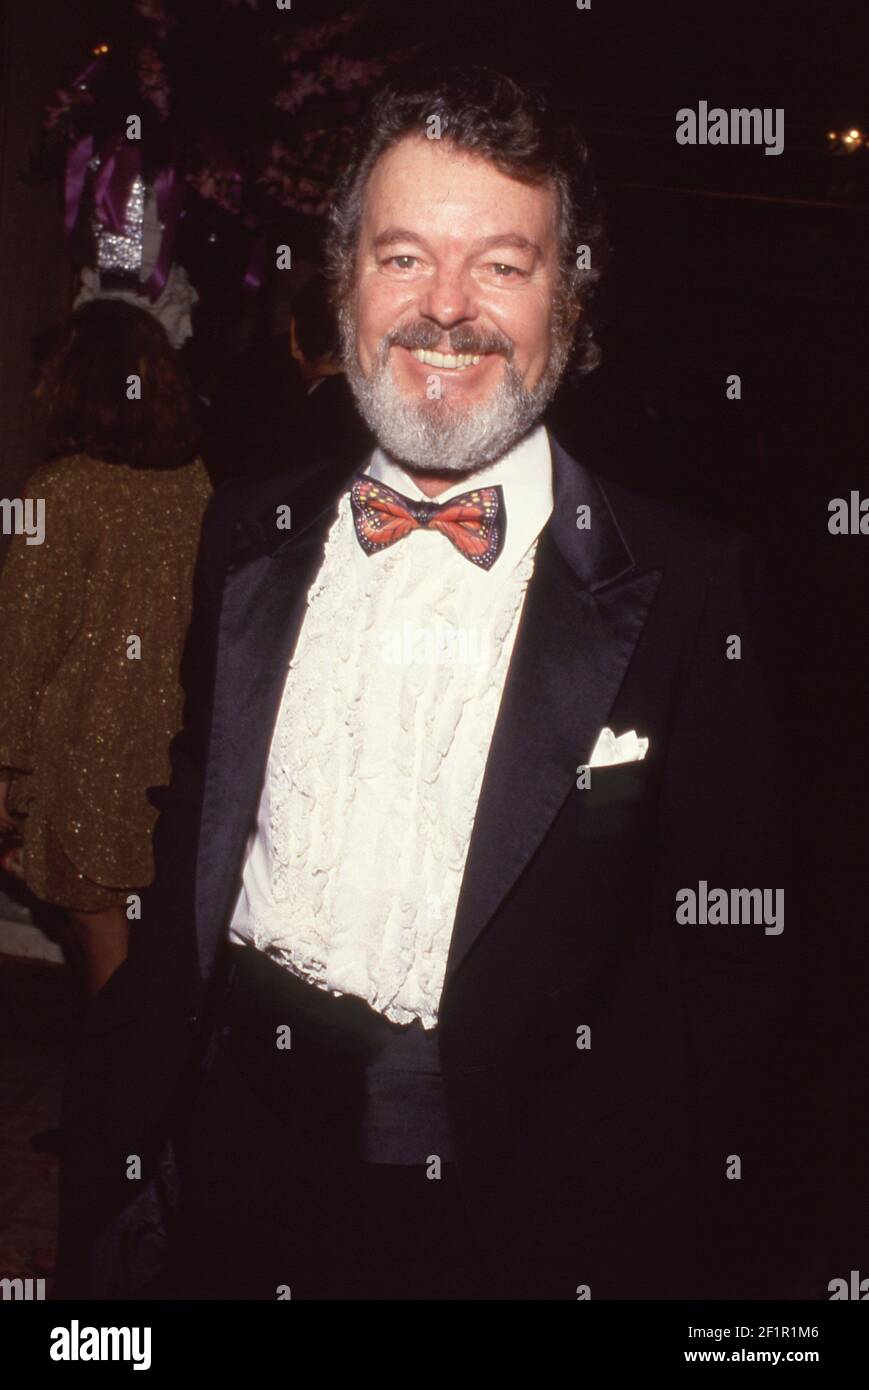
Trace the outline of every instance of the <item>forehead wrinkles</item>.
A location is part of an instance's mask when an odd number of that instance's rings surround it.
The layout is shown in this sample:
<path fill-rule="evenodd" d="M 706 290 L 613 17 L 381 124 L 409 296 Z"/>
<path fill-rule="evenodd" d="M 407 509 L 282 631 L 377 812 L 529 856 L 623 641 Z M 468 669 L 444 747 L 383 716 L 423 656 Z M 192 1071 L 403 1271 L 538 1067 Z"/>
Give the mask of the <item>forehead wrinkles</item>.
<path fill-rule="evenodd" d="M 378 235 L 389 226 L 399 226 L 421 239 L 446 230 L 456 246 L 468 247 L 469 235 L 455 229 L 456 220 L 466 212 L 473 221 L 473 241 L 488 237 L 525 234 L 544 251 L 558 241 L 559 197 L 552 184 L 530 185 L 499 170 L 489 159 L 414 138 L 405 140 L 384 153 L 373 167 L 364 191 L 363 220 L 372 235 Z"/>

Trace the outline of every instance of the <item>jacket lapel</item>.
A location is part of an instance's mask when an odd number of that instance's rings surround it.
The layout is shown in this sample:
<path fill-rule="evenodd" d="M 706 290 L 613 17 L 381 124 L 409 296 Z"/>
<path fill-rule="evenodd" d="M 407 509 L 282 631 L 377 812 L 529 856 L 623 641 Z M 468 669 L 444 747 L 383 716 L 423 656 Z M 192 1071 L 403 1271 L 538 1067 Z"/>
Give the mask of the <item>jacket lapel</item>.
<path fill-rule="evenodd" d="M 606 725 L 659 584 L 661 571 L 638 572 L 601 488 L 551 437 L 554 471 L 554 510 L 541 536 L 486 765 L 457 910 L 447 969 L 449 981 L 539 846 L 567 796 L 575 792 L 576 767 L 588 761 L 601 728 Z M 589 507 L 590 529 L 577 530 L 577 508 Z"/>
<path fill-rule="evenodd" d="M 348 469 L 328 470 L 320 465 L 305 476 L 270 480 L 254 511 L 240 520 L 233 560 L 224 584 L 219 628 L 213 709 L 197 860 L 196 905 L 198 952 L 202 979 L 209 976 L 238 888 L 246 838 L 255 818 L 269 747 L 281 700 L 287 670 L 301 630 L 308 591 L 322 562 L 325 543 L 348 479 Z M 289 531 L 277 529 L 278 506 L 291 508 Z"/>

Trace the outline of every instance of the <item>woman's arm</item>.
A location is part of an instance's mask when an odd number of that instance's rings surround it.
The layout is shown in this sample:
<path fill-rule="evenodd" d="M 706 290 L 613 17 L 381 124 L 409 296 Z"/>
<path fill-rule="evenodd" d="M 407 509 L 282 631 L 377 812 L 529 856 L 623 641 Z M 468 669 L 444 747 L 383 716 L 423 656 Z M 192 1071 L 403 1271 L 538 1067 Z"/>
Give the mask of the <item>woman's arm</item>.
<path fill-rule="evenodd" d="M 37 468 L 23 496 L 43 509 L 44 534 L 38 544 L 25 534 L 14 534 L 0 577 L 0 777 L 32 771 L 33 732 L 42 695 L 80 626 L 83 610 L 87 541 L 86 513 L 88 498 L 81 496 L 76 482 L 63 476 L 62 465 Z"/>

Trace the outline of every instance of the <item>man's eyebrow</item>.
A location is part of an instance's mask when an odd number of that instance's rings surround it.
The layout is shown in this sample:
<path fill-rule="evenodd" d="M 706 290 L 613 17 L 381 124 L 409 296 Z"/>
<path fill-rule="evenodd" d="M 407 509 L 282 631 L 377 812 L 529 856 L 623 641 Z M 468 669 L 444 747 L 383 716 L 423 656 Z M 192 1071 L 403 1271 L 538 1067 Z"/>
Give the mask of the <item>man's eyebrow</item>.
<path fill-rule="evenodd" d="M 390 227 L 381 232 L 374 238 L 373 245 L 374 249 L 378 249 L 385 245 L 403 241 L 421 242 L 421 238 L 415 233 L 407 229 L 399 227 Z"/>
<path fill-rule="evenodd" d="M 473 243 L 475 252 L 484 251 L 496 247 L 510 247 L 517 250 L 530 252 L 540 258 L 544 253 L 539 245 L 518 232 L 507 232 L 499 234 L 495 234 Z M 397 227 L 390 227 L 379 233 L 373 240 L 373 249 L 378 250 L 385 246 L 399 242 L 414 242 L 421 245 L 425 239 L 418 234 L 405 228 Z"/>
<path fill-rule="evenodd" d="M 528 238 L 518 233 L 512 232 L 501 234 L 496 234 L 486 238 L 476 244 L 482 251 L 497 246 L 511 247 L 517 250 L 529 251 L 538 256 L 542 256 L 542 250 L 540 246 Z"/>

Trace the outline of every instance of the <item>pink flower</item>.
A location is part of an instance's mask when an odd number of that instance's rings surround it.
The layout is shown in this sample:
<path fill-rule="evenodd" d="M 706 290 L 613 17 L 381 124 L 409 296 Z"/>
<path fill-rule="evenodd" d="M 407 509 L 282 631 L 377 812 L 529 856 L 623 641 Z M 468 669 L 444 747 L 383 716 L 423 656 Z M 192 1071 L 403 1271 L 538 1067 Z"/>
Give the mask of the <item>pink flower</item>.
<path fill-rule="evenodd" d="M 176 24 L 178 20 L 168 14 L 165 5 L 165 0 L 134 0 L 134 8 L 143 18 L 155 25 L 158 38 L 164 39 Z"/>
<path fill-rule="evenodd" d="M 55 93 L 55 100 L 44 108 L 42 120 L 42 127 L 46 130 L 51 130 L 57 127 L 69 113 L 77 108 L 92 105 L 94 101 L 93 95 L 90 91 L 76 88 L 60 88 Z"/>
<path fill-rule="evenodd" d="M 356 86 L 364 86 L 383 74 L 384 66 L 380 60 L 360 60 L 347 58 L 337 54 L 331 54 L 321 64 L 321 73 L 340 91 L 349 90 Z"/>
<path fill-rule="evenodd" d="M 312 95 L 325 93 L 326 88 L 316 75 L 312 73 L 301 74 L 291 87 L 284 87 L 277 92 L 272 103 L 279 109 L 290 113 L 297 110 Z"/>
<path fill-rule="evenodd" d="M 199 194 L 205 200 L 212 201 L 231 213 L 238 213 L 241 204 L 242 188 L 242 179 L 237 170 L 222 170 L 204 166 L 202 168 L 187 175 L 187 181 Z"/>
<path fill-rule="evenodd" d="M 162 62 L 155 48 L 151 45 L 146 45 L 140 50 L 138 65 L 139 88 L 143 97 L 151 102 L 164 121 L 169 116 L 170 96 L 167 74 Z"/>
<path fill-rule="evenodd" d="M 323 47 L 332 39 L 356 26 L 363 17 L 363 11 L 359 10 L 345 13 L 334 21 L 324 23 L 318 26 L 311 26 L 293 34 L 277 32 L 275 40 L 282 57 L 289 62 L 297 62 L 303 52 L 312 53 Z"/>

